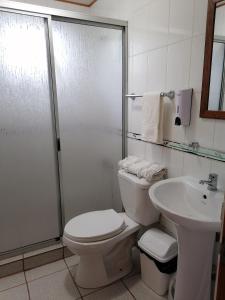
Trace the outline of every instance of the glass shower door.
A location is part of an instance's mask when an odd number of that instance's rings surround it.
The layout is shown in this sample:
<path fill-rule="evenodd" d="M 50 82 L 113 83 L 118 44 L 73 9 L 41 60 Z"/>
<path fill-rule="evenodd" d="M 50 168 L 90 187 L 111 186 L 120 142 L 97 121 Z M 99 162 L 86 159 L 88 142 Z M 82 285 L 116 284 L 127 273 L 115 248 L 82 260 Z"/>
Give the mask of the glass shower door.
<path fill-rule="evenodd" d="M 58 237 L 60 233 L 59 210 L 59 200 L 54 128 L 53 123 L 47 53 L 45 21 L 43 18 L 0 11 L 0 142 L 0 253 Z"/>
<path fill-rule="evenodd" d="M 119 212 L 122 207 L 118 186 L 117 173 L 117 164 L 122 156 L 122 29 L 108 28 L 93 26 L 86 24 L 69 23 L 56 20 L 52 22 L 56 75 L 59 121 L 59 127 L 61 143 L 61 174 L 65 221 L 77 215 L 89 211 L 113 208 Z"/>

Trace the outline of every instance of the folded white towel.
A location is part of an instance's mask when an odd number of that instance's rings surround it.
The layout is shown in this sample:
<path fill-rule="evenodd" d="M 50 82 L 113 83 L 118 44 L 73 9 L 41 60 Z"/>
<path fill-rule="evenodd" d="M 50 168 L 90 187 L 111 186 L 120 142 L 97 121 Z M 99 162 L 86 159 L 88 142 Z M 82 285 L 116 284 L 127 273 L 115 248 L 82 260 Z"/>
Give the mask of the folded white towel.
<path fill-rule="evenodd" d="M 163 179 L 167 174 L 167 169 L 160 165 L 155 163 L 154 163 L 147 167 L 146 168 L 141 170 L 141 172 L 139 176 L 144 178 L 148 181 L 150 182 L 153 181 L 157 181 Z"/>
<path fill-rule="evenodd" d="M 119 166 L 127 172 L 132 174 L 135 175 L 140 178 L 145 178 L 148 182 L 157 181 L 164 178 L 165 177 L 167 173 L 167 169 L 163 166 L 157 163 L 151 163 L 145 160 L 141 159 L 137 157 L 131 156 L 132 157 L 128 157 L 123 160 L 119 162 Z"/>
<path fill-rule="evenodd" d="M 163 142 L 163 121 L 164 107 L 164 103 L 163 98 L 159 96 L 161 95 L 158 93 L 145 93 L 143 99 L 143 106 L 142 110 L 143 114 L 142 134 L 142 138 L 147 141 L 153 142 L 158 144 L 162 144 Z"/>
<path fill-rule="evenodd" d="M 133 164 L 142 160 L 142 159 L 135 156 L 129 156 L 124 159 L 119 161 L 118 166 L 119 164 L 119 168 L 124 169 L 126 169 Z"/>
<path fill-rule="evenodd" d="M 142 177 L 141 175 L 144 169 L 145 170 L 147 167 L 148 169 L 151 165 L 151 163 L 145 160 L 141 160 L 141 161 L 136 162 L 129 166 L 127 169 L 128 172 L 136 175 L 140 178 Z"/>

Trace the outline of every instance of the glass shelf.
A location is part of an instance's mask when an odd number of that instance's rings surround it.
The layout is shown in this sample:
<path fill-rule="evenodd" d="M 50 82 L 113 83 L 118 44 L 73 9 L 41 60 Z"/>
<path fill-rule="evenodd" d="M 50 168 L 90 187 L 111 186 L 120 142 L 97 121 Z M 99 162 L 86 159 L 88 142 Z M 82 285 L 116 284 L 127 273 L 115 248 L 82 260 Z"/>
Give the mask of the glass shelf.
<path fill-rule="evenodd" d="M 195 155 L 219 161 L 225 162 L 225 152 L 219 151 L 216 150 L 203 147 L 200 146 L 195 148 L 193 146 L 182 143 L 175 142 L 166 140 L 161 144 L 157 144 L 150 142 L 147 141 L 143 139 L 142 138 L 140 134 L 130 133 L 131 132 L 127 133 L 127 137 L 133 139 L 143 141 L 143 142 L 165 147 L 192 154 Z"/>

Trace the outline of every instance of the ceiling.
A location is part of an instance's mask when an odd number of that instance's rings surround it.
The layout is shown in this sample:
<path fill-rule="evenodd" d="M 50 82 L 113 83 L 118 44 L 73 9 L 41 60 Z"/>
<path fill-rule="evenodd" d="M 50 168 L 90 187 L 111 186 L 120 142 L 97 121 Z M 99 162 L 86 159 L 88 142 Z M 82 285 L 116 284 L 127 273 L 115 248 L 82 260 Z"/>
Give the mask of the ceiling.
<path fill-rule="evenodd" d="M 97 0 L 57 0 L 63 2 L 71 3 L 83 6 L 89 7 L 93 5 Z"/>

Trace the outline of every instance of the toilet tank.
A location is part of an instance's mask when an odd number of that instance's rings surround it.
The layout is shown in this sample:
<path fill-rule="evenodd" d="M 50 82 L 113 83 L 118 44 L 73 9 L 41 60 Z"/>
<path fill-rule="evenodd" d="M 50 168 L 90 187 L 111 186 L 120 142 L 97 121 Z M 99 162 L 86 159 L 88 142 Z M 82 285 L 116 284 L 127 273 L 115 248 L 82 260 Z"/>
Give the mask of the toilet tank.
<path fill-rule="evenodd" d="M 143 178 L 139 178 L 136 176 L 128 173 L 122 170 L 119 170 L 118 175 L 120 190 L 122 202 L 126 213 L 130 218 L 139 224 L 146 226 L 153 224 L 159 220 L 159 212 L 153 205 L 149 197 L 148 191 L 151 184 Z"/>

